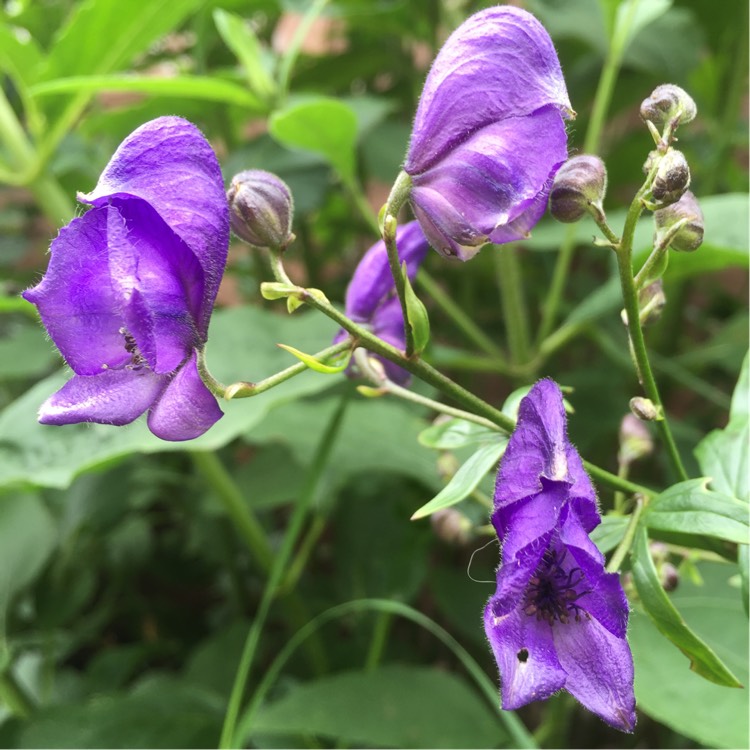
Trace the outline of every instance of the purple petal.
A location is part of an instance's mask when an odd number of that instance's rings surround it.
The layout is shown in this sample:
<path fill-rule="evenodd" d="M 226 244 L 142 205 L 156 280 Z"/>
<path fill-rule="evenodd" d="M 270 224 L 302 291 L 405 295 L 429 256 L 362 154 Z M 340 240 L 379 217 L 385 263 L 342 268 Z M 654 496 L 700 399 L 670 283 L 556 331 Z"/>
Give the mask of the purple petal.
<path fill-rule="evenodd" d="M 107 204 L 113 198 L 140 198 L 150 205 L 193 252 L 203 270 L 205 281 L 198 324 L 199 333 L 205 338 L 211 311 L 225 265 L 229 238 L 229 215 L 221 171 L 214 153 L 207 141 L 194 125 L 179 117 L 161 117 L 138 128 L 121 144 L 102 174 L 96 187 L 91 193 L 79 196 L 80 200 L 99 206 Z"/>
<path fill-rule="evenodd" d="M 557 658 L 552 631 L 548 623 L 527 615 L 518 609 L 498 618 L 493 612 L 493 598 L 489 600 L 484 613 L 485 632 L 490 642 L 500 674 L 501 707 L 508 710 L 516 709 L 532 701 L 547 698 L 564 686 L 566 675 Z"/>
<path fill-rule="evenodd" d="M 543 214 L 552 177 L 567 155 L 567 135 L 560 114 L 552 107 L 545 107 L 532 115 L 492 123 L 475 132 L 468 140 L 457 146 L 429 169 L 413 177 L 411 201 L 419 220 L 427 223 L 425 231 L 436 250 L 448 255 L 456 255 L 464 261 L 474 255 L 482 245 L 491 240 L 498 243 L 527 238 L 529 230 Z"/>
<path fill-rule="evenodd" d="M 150 410 L 148 418 L 148 426 L 152 433 L 163 440 L 182 441 L 198 437 L 204 433 L 223 416 L 215 397 L 204 385 L 197 370 L 197 353 L 193 352 L 192 356 L 175 374 L 159 399 Z"/>
<path fill-rule="evenodd" d="M 567 625 L 552 628 L 557 655 L 560 664 L 567 674 L 564 687 L 588 709 L 596 714 L 606 722 L 621 731 L 632 732 L 636 722 L 633 683 L 634 676 L 632 655 L 625 637 L 616 637 L 595 619 L 581 618 L 579 622 L 572 619 Z"/>
<path fill-rule="evenodd" d="M 203 287 L 203 272 L 195 257 L 182 240 L 170 230 L 152 208 L 141 200 L 130 199 L 125 201 L 117 200 L 113 203 L 120 211 L 111 210 L 108 233 L 111 275 L 126 301 L 124 310 L 127 330 L 134 337 L 140 352 L 155 372 L 167 373 L 178 367 L 192 349 L 202 343 L 197 327 L 197 316 L 201 314 L 200 303 Z"/>
<path fill-rule="evenodd" d="M 346 306 L 346 315 L 357 322 L 369 322 L 375 311 L 387 295 L 394 293 L 394 282 L 391 274 L 384 242 L 381 240 L 373 245 L 366 253 L 356 268 L 346 292 Z M 418 223 L 414 221 L 398 227 L 396 237 L 399 259 L 406 262 L 409 278 L 413 279 L 429 248 L 428 243 Z"/>
<path fill-rule="evenodd" d="M 62 228 L 51 246 L 51 256 L 48 270 L 39 284 L 23 293 L 23 297 L 37 306 L 43 323 L 53 341 L 75 373 L 85 376 L 94 376 L 102 372 L 104 367 L 117 368 L 130 361 L 132 355 L 126 351 L 124 338 L 121 330 L 125 323 L 123 314 L 124 300 L 121 290 L 113 283 L 108 262 L 108 216 L 115 210 L 106 208 L 94 209 Z"/>
<path fill-rule="evenodd" d="M 91 422 L 121 426 L 133 421 L 148 409 L 164 388 L 168 378 L 153 373 L 146 368 L 135 369 L 127 368 L 116 370 L 106 370 L 94 376 L 82 376 L 76 375 L 39 407 L 39 422 L 43 424 L 62 425 L 84 422 Z"/>
<path fill-rule="evenodd" d="M 411 175 L 423 172 L 439 161 L 452 149 L 485 126 L 505 119 L 525 117 L 549 104 L 566 114 L 571 108 L 561 70 L 554 47 L 544 27 L 529 13 L 511 6 L 500 6 L 478 12 L 453 32 L 440 51 L 427 77 L 415 118 L 413 132 L 404 169 Z"/>

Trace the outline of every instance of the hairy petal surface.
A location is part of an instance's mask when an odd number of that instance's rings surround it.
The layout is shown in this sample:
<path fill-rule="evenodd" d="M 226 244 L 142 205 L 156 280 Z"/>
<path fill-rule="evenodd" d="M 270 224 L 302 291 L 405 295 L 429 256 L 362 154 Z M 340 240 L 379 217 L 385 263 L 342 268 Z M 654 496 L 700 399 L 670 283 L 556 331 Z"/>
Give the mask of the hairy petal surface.
<path fill-rule="evenodd" d="M 41 405 L 39 413 L 39 420 L 41 424 L 62 425 L 84 422 L 92 422 L 119 426 L 131 423 L 148 409 L 169 381 L 166 376 L 154 374 L 146 368 L 134 369 L 127 367 L 119 370 L 107 370 L 93 376 L 75 376 Z"/>
<path fill-rule="evenodd" d="M 148 418 L 149 429 L 160 439 L 172 441 L 183 441 L 198 437 L 204 433 L 224 415 L 216 399 L 203 383 L 197 369 L 197 353 L 193 352 L 191 356 L 174 375 L 161 396 L 151 408 Z"/>
<path fill-rule="evenodd" d="M 568 113 L 571 108 L 558 58 L 548 33 L 535 17 L 521 9 L 505 5 L 480 11 L 455 30 L 445 43 L 435 60 L 426 80 L 416 115 L 404 169 L 412 175 L 424 172 L 446 156 L 448 152 L 486 126 L 510 118 L 525 117 L 548 105 L 553 105 L 560 113 Z"/>
<path fill-rule="evenodd" d="M 159 117 L 140 127 L 124 140 L 103 172 L 95 188 L 91 193 L 79 195 L 80 200 L 98 206 L 105 205 L 114 199 L 138 198 L 149 204 L 168 226 L 191 250 L 203 270 L 204 284 L 197 323 L 200 334 L 205 338 L 212 307 L 225 266 L 229 239 L 229 212 L 220 168 L 213 150 L 198 129 L 191 123 L 180 117 Z"/>

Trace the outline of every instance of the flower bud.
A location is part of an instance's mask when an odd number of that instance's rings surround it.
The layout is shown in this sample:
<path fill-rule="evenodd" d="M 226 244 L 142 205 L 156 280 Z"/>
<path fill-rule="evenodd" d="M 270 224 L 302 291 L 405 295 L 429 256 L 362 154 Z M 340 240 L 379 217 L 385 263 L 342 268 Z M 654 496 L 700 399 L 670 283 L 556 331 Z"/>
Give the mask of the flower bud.
<path fill-rule="evenodd" d="M 607 174 L 605 165 L 599 157 L 591 155 L 580 155 L 572 158 L 565 162 L 556 174 L 551 191 L 549 205 L 552 216 L 557 220 L 564 223 L 571 223 L 580 220 L 592 204 L 601 205 L 606 192 Z"/>
<path fill-rule="evenodd" d="M 650 121 L 659 126 L 672 122 L 676 125 L 688 123 L 694 119 L 697 113 L 697 108 L 693 99 L 680 87 L 670 84 L 664 84 L 657 87 L 648 98 L 643 101 L 640 108 L 641 118 L 645 121 Z"/>
<path fill-rule="evenodd" d="M 660 161 L 653 182 L 651 192 L 655 203 L 661 206 L 666 206 L 676 202 L 685 192 L 690 184 L 690 171 L 686 158 L 682 152 L 670 148 Z"/>
<path fill-rule="evenodd" d="M 660 567 L 658 571 L 660 581 L 662 586 L 666 592 L 672 592 L 678 587 L 680 580 L 680 576 L 679 572 L 675 566 L 668 562 L 664 562 Z"/>
<path fill-rule="evenodd" d="M 620 449 L 618 455 L 619 464 L 628 465 L 634 461 L 650 454 L 653 450 L 653 440 L 647 427 L 637 418 L 632 414 L 628 414 L 623 417 L 620 425 L 619 436 Z"/>
<path fill-rule="evenodd" d="M 654 241 L 655 245 L 668 245 L 676 251 L 689 252 L 696 250 L 703 243 L 704 227 L 703 214 L 697 201 L 692 192 L 686 191 L 677 202 L 654 212 L 656 231 Z"/>
<path fill-rule="evenodd" d="M 293 241 L 294 237 L 291 231 L 293 212 L 293 200 L 288 186 L 274 174 L 261 170 L 246 170 L 234 176 L 227 194 L 230 207 L 230 216 L 231 228 L 238 237 L 254 246 L 279 248 L 283 249 Z"/>
<path fill-rule="evenodd" d="M 454 508 L 450 507 L 435 512 L 430 517 L 432 528 L 437 537 L 451 545 L 462 546 L 466 544 L 471 540 L 472 534 L 472 525 L 470 520 L 464 515 Z"/>
<path fill-rule="evenodd" d="M 632 414 L 642 421 L 656 421 L 659 417 L 659 413 L 654 403 L 649 399 L 641 397 L 635 397 L 630 399 L 629 406 Z"/>
<path fill-rule="evenodd" d="M 664 308 L 666 304 L 666 298 L 663 287 L 663 283 L 661 279 L 657 279 L 639 291 L 638 298 L 640 313 L 640 321 L 642 326 L 648 326 L 658 321 L 661 317 Z"/>

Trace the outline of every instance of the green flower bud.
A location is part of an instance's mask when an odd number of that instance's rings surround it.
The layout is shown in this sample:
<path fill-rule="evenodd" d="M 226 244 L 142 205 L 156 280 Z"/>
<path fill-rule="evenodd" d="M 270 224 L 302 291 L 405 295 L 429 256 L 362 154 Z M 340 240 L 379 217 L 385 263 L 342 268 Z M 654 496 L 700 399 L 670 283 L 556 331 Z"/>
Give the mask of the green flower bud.
<path fill-rule="evenodd" d="M 653 244 L 664 247 L 668 245 L 674 250 L 682 252 L 690 252 L 696 250 L 703 243 L 704 229 L 704 221 L 702 212 L 698 203 L 692 192 L 686 191 L 677 202 L 654 212 L 656 230 Z"/>
<path fill-rule="evenodd" d="M 579 155 L 571 158 L 562 165 L 555 176 L 549 199 L 550 212 L 555 219 L 564 223 L 571 223 L 580 220 L 591 205 L 601 206 L 607 188 L 607 174 L 605 165 L 599 157 L 591 155 Z"/>
<path fill-rule="evenodd" d="M 654 445 L 651 434 L 646 426 L 632 414 L 626 414 L 620 423 L 619 438 L 620 447 L 618 455 L 620 465 L 628 465 L 636 460 L 652 453 Z"/>
<path fill-rule="evenodd" d="M 641 118 L 645 121 L 650 121 L 659 126 L 672 122 L 676 125 L 690 123 L 697 115 L 697 108 L 693 99 L 680 87 L 670 84 L 664 84 L 657 87 L 648 98 L 643 101 L 640 108 Z"/>
<path fill-rule="evenodd" d="M 645 421 L 655 421 L 659 419 L 659 412 L 654 403 L 649 399 L 641 397 L 635 397 L 630 399 L 629 406 L 632 414 L 640 420 Z"/>
<path fill-rule="evenodd" d="M 227 194 L 230 208 L 230 221 L 232 229 L 239 238 L 252 245 L 262 247 L 286 248 L 294 239 L 291 229 L 293 213 L 293 200 L 288 186 L 274 174 L 261 170 L 246 170 L 234 176 Z"/>
<path fill-rule="evenodd" d="M 659 207 L 666 206 L 678 201 L 690 185 L 690 171 L 686 158 L 682 152 L 670 148 L 660 161 L 652 184 L 651 193 L 655 204 Z"/>
<path fill-rule="evenodd" d="M 649 284 L 639 291 L 638 297 L 640 313 L 640 321 L 642 326 L 648 326 L 658 321 L 661 317 L 664 308 L 666 304 L 666 298 L 663 287 L 663 283 L 661 279 L 657 279 Z"/>

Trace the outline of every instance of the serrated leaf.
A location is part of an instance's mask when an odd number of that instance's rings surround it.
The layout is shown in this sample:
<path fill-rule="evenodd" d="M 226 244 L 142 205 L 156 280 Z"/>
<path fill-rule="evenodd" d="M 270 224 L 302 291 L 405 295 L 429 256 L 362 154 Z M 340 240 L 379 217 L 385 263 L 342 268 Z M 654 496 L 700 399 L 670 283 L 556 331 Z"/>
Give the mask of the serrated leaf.
<path fill-rule="evenodd" d="M 216 27 L 224 42 L 239 60 L 243 67 L 249 84 L 254 93 L 263 101 L 268 101 L 276 94 L 276 85 L 263 64 L 262 51 L 260 44 L 252 29 L 244 19 L 217 7 L 213 12 L 213 17 Z"/>
<path fill-rule="evenodd" d="M 745 545 L 750 541 L 748 537 L 750 530 L 747 504 L 733 497 L 709 490 L 707 486 L 707 478 L 684 481 L 674 485 L 658 495 L 650 502 L 642 517 L 643 523 L 650 528 L 665 531 L 709 536 Z"/>
<path fill-rule="evenodd" d="M 294 687 L 283 697 L 263 707 L 254 718 L 253 733 L 313 735 L 334 740 L 333 744 L 373 747 L 431 747 L 438 748 L 495 746 L 504 733 L 497 718 L 459 678 L 444 670 L 407 666 L 389 666 L 366 672 L 348 672 L 331 675 Z"/>
<path fill-rule="evenodd" d="M 355 146 L 357 134 L 357 117 L 350 108 L 338 100 L 320 97 L 312 100 L 290 105 L 284 109 L 273 114 L 269 121 L 269 131 L 274 138 L 285 146 L 307 150 L 322 155 L 339 173 L 344 180 L 353 180 L 355 168 Z"/>
<path fill-rule="evenodd" d="M 636 532 L 634 544 L 631 555 L 633 577 L 642 604 L 658 629 L 664 635 L 688 657 L 691 669 L 706 679 L 717 684 L 729 687 L 743 687 L 739 681 L 710 647 L 690 629 L 663 589 L 649 551 L 647 531 L 642 525 Z"/>
<path fill-rule="evenodd" d="M 438 511 L 451 506 L 461 501 L 473 492 L 487 473 L 495 467 L 505 451 L 508 440 L 507 436 L 498 435 L 495 443 L 483 446 L 477 451 L 462 465 L 444 488 L 431 500 L 416 511 L 412 516 L 412 520 L 418 520 Z"/>

